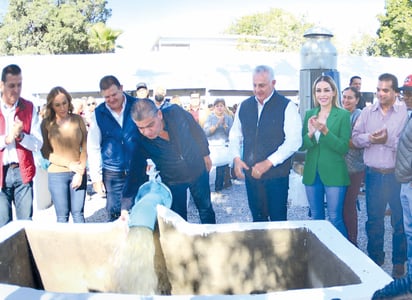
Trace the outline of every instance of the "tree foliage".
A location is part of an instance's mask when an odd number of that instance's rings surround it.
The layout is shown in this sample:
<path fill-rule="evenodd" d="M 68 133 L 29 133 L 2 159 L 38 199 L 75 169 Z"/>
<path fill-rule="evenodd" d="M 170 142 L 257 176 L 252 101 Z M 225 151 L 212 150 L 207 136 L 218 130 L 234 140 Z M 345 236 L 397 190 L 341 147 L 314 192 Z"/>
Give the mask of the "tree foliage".
<path fill-rule="evenodd" d="M 376 43 L 376 37 L 374 37 L 369 34 L 365 33 L 362 33 L 358 36 L 353 38 L 349 48 L 343 49 L 344 50 L 340 52 L 345 53 L 350 55 L 365 56 L 372 56 L 374 55 L 373 50 L 373 48 Z"/>
<path fill-rule="evenodd" d="M 273 8 L 269 12 L 259 13 L 242 17 L 232 24 L 226 31 L 226 33 L 240 35 L 238 48 L 244 50 L 261 50 L 266 51 L 289 52 L 299 51 L 304 40 L 304 32 L 315 25 L 305 21 L 305 17 L 297 18 L 292 14 L 277 8 Z"/>
<path fill-rule="evenodd" d="M 118 30 L 114 30 L 105 26 L 105 23 L 100 22 L 93 25 L 90 31 L 89 38 L 89 45 L 92 52 L 99 53 L 110 52 L 114 50 L 114 46 L 117 39 L 123 31 Z"/>
<path fill-rule="evenodd" d="M 65 0 L 56 1 L 48 0 L 33 0 L 29 1 L 19 0 L 10 0 L 8 9 L 0 27 L 0 54 L 7 55 L 30 54 L 67 54 L 90 53 L 113 52 L 115 48 L 115 41 L 122 32 L 112 30 L 104 25 L 111 14 L 111 9 L 106 8 L 107 0 Z M 100 32 L 112 32 L 112 35 L 96 35 L 96 29 Z"/>
<path fill-rule="evenodd" d="M 380 23 L 380 27 L 377 32 L 378 38 L 369 46 L 369 51 L 376 56 L 385 56 L 407 58 L 412 57 L 412 0 L 386 0 L 386 14 L 378 16 Z"/>

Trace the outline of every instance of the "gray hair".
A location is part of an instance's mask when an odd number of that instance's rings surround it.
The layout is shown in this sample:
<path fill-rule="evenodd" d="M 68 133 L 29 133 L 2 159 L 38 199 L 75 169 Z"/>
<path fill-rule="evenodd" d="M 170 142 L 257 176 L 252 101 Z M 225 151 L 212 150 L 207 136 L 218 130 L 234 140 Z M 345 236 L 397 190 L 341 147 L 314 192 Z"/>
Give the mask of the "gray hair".
<path fill-rule="evenodd" d="M 158 109 L 155 104 L 151 99 L 143 98 L 145 99 L 140 99 L 136 101 L 133 105 L 131 112 L 132 119 L 136 122 L 141 121 L 147 118 L 154 117 L 155 117 L 158 111 Z"/>
<path fill-rule="evenodd" d="M 256 67 L 255 68 L 253 74 L 256 75 L 254 74 L 264 73 L 268 73 L 269 75 L 269 79 L 270 81 L 275 79 L 273 67 L 272 69 L 270 66 L 264 65 L 260 65 Z"/>

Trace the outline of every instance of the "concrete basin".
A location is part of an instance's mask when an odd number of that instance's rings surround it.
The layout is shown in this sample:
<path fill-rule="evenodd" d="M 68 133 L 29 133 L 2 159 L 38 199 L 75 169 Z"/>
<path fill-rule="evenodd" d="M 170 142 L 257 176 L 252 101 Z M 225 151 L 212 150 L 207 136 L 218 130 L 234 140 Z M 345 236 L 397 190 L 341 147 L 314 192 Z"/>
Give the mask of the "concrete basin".
<path fill-rule="evenodd" d="M 158 228 L 152 236 L 155 250 L 153 264 L 158 280 L 156 295 L 138 295 L 114 293 L 115 289 L 114 257 L 119 244 L 125 243 L 126 235 L 125 228 L 116 223 L 88 224 L 42 224 L 29 221 L 15 221 L 0 229 L 0 294 L 7 299 L 111 299 L 149 299 L 177 298 L 182 299 L 237 298 L 259 300 L 264 299 L 369 299 L 375 291 L 393 280 L 363 253 L 349 242 L 327 221 L 300 221 L 220 224 L 216 225 L 189 224 L 164 206 L 158 206 Z M 133 273 L 133 263 L 131 259 L 129 272 Z"/>

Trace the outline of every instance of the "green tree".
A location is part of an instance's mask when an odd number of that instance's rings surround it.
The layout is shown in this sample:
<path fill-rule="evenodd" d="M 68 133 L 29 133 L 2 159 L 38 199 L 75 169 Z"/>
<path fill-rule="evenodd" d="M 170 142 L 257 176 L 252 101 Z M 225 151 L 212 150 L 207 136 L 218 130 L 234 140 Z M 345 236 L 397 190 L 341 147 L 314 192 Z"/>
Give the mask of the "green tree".
<path fill-rule="evenodd" d="M 232 24 L 225 32 L 229 34 L 233 34 L 240 35 L 238 48 L 244 50 L 261 50 L 266 51 L 289 52 L 299 51 L 304 40 L 304 32 L 315 25 L 306 21 L 304 16 L 297 18 L 292 14 L 277 8 L 273 8 L 269 12 L 259 13 L 242 17 Z"/>
<path fill-rule="evenodd" d="M 106 27 L 105 23 L 100 22 L 93 25 L 90 31 L 89 37 L 89 43 L 90 49 L 94 52 L 98 53 L 107 52 L 113 52 L 116 47 L 116 42 L 117 38 L 121 35 L 122 31 L 120 30 L 114 30 L 110 28 Z"/>
<path fill-rule="evenodd" d="M 378 37 L 375 42 L 370 45 L 370 53 L 376 56 L 385 56 L 407 58 L 412 57 L 412 0 L 386 0 L 386 13 L 377 17 L 380 22 L 380 27 L 377 32 Z"/>
<path fill-rule="evenodd" d="M 353 39 L 349 49 L 347 49 L 347 53 L 352 55 L 365 56 L 371 56 L 375 53 L 373 53 L 373 49 L 376 43 L 376 38 L 366 33 L 362 33 L 358 38 Z"/>
<path fill-rule="evenodd" d="M 46 0 L 33 0 L 29 1 L 19 0 L 10 0 L 7 12 L 0 27 L 0 54 L 7 55 L 32 54 L 69 54 L 110 52 L 114 51 L 116 38 L 121 34 L 119 33 L 115 36 L 103 35 L 99 37 L 103 38 L 98 42 L 92 26 L 100 23 L 105 24 L 107 20 L 111 15 L 111 9 L 106 8 L 107 0 L 62 0 L 58 1 Z M 107 37 L 110 40 L 103 40 Z"/>

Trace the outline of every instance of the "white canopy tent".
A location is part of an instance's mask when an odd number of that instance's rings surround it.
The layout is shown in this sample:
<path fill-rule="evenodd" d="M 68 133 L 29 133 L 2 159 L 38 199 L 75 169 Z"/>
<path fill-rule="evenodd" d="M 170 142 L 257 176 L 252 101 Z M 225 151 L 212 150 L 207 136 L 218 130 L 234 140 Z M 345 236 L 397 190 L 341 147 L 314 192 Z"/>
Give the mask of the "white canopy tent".
<path fill-rule="evenodd" d="M 207 90 L 252 90 L 251 74 L 254 67 L 260 64 L 267 64 L 274 67 L 277 83 L 275 87 L 279 90 L 299 91 L 300 53 L 245 52 L 233 51 L 206 52 L 192 51 L 159 51 L 135 54 L 117 53 L 108 54 L 23 56 L 6 56 L 0 57 L 0 68 L 12 63 L 20 65 L 23 72 L 23 96 L 33 100 L 39 94 L 47 94 L 52 87 L 59 85 L 64 87 L 71 92 L 97 93 L 99 89 L 99 80 L 104 76 L 110 74 L 115 75 L 124 86 L 125 90 L 134 90 L 137 82 L 144 81 L 151 87 L 159 84 L 168 89 L 190 89 L 203 88 Z M 341 81 L 340 86 L 345 87 L 348 83 L 350 76 L 359 75 L 363 78 L 362 91 L 375 92 L 378 75 L 386 72 L 395 74 L 398 78 L 400 86 L 405 77 L 412 73 L 412 59 L 374 57 L 338 56 L 338 69 Z"/>

